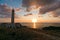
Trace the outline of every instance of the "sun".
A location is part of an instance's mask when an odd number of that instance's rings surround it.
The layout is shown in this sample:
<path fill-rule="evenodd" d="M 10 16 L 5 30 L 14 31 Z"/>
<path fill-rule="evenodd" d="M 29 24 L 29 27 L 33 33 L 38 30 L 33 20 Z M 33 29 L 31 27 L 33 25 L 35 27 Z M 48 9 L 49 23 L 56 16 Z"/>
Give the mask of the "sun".
<path fill-rule="evenodd" d="M 37 19 L 33 18 L 32 21 L 32 22 L 36 23 L 34 22 L 37 22 Z"/>
<path fill-rule="evenodd" d="M 36 25 L 37 19 L 35 18 L 32 19 L 33 24 L 33 28 L 36 28 Z"/>

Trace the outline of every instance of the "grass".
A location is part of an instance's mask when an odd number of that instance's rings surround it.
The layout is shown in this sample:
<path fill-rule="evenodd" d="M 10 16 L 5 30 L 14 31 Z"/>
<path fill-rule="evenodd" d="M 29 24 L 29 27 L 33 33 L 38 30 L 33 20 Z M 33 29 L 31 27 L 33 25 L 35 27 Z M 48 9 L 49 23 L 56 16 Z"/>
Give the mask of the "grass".
<path fill-rule="evenodd" d="M 50 35 L 54 35 L 55 31 L 47 31 L 35 29 L 24 27 L 23 26 L 19 28 L 10 28 L 4 27 L 0 27 L 0 40 L 54 40 L 44 35 L 39 34 L 42 32 Z M 60 32 L 57 32 L 55 33 L 59 35 Z M 35 33 L 35 31 L 36 31 L 36 32 Z M 39 33 L 36 33 L 37 32 Z"/>

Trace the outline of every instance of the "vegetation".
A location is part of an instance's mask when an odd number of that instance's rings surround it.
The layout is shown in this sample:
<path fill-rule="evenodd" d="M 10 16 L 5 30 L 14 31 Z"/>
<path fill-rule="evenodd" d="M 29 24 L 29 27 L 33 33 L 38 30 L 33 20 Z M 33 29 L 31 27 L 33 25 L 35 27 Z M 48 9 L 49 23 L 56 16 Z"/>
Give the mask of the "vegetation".
<path fill-rule="evenodd" d="M 25 26 L 21 26 L 19 23 L 19 27 L 16 23 L 15 25 L 16 26 L 12 28 L 10 25 L 10 28 L 7 24 L 8 27 L 7 28 L 5 24 L 4 24 L 0 26 L 0 40 L 54 40 L 49 37 L 44 35 L 39 34 L 43 32 L 43 33 L 47 33 L 43 31 L 39 29 L 40 30 L 36 29 L 28 28 Z"/>

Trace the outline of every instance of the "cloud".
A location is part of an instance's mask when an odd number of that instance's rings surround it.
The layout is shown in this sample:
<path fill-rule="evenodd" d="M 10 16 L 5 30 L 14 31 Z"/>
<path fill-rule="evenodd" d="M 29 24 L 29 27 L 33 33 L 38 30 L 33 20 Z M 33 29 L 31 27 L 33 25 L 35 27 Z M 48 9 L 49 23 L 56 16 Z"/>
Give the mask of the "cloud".
<path fill-rule="evenodd" d="M 40 13 L 44 14 L 44 13 L 48 12 L 53 11 L 60 8 L 60 1 L 56 1 L 56 2 L 51 3 L 53 4 L 43 6 L 40 10 Z"/>
<path fill-rule="evenodd" d="M 2 16 L 3 17 L 11 17 L 11 8 L 4 4 L 2 5 L 0 5 L 0 15 L 3 15 Z M 0 16 L 0 17 L 1 17 L 1 16 Z"/>
<path fill-rule="evenodd" d="M 32 5 L 42 5 L 40 6 L 50 4 L 54 2 L 56 0 L 23 0 L 22 3 L 22 4 L 24 7 L 28 7 Z"/>
<path fill-rule="evenodd" d="M 34 14 L 30 13 L 28 14 L 23 15 L 25 16 L 32 16 Z"/>
<path fill-rule="evenodd" d="M 39 14 L 46 14 L 46 13 L 52 16 L 53 17 L 60 17 L 60 0 L 51 0 L 51 2 L 50 3 L 46 1 L 47 3 L 48 4 L 44 4 L 39 11 L 40 11 Z"/>
<path fill-rule="evenodd" d="M 28 7 L 30 3 L 30 0 L 22 0 L 22 6 L 24 7 Z"/>
<path fill-rule="evenodd" d="M 60 15 L 60 9 L 58 9 L 56 10 L 51 12 L 50 14 L 54 17 L 59 17 Z"/>
<path fill-rule="evenodd" d="M 15 8 L 15 11 L 20 11 L 22 9 L 20 8 Z"/>
<path fill-rule="evenodd" d="M 2 5 L 0 5 L 0 18 L 11 18 L 12 9 L 6 5 L 4 4 Z M 15 13 L 15 18 L 17 18 L 17 15 Z M 15 9 L 17 11 L 20 9 Z"/>
<path fill-rule="evenodd" d="M 37 0 L 37 4 L 39 4 L 41 6 L 47 5 L 52 3 L 56 0 Z"/>
<path fill-rule="evenodd" d="M 44 13 L 53 11 L 56 12 L 54 11 L 60 8 L 60 0 L 23 0 L 22 3 L 23 7 L 27 7 L 27 9 L 32 5 L 34 4 L 37 5 L 41 6 L 40 11 L 39 9 L 40 13 L 41 14 L 46 14 Z M 29 11 L 28 9 L 27 11 Z"/>

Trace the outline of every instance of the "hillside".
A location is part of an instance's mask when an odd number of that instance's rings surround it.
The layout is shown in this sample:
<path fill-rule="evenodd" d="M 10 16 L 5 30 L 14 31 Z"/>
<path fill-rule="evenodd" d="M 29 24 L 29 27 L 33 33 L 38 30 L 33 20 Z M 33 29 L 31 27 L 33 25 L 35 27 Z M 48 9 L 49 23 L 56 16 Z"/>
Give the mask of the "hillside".
<path fill-rule="evenodd" d="M 26 26 L 22 26 L 18 27 L 16 24 L 16 28 L 3 27 L 0 27 L 0 40 L 60 40 L 60 37 L 58 37 L 46 34 L 45 32 L 44 34 L 44 31 L 36 29 L 28 28 Z"/>

